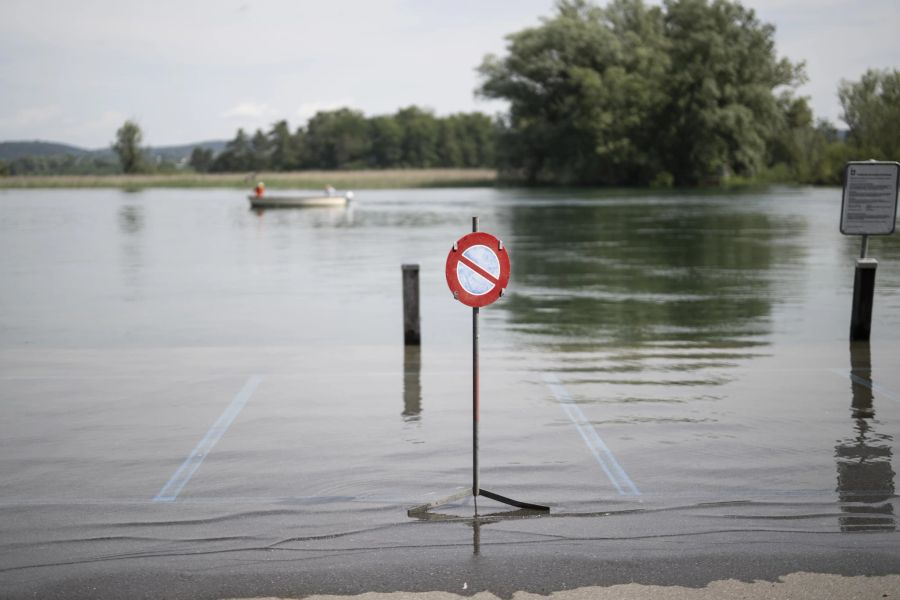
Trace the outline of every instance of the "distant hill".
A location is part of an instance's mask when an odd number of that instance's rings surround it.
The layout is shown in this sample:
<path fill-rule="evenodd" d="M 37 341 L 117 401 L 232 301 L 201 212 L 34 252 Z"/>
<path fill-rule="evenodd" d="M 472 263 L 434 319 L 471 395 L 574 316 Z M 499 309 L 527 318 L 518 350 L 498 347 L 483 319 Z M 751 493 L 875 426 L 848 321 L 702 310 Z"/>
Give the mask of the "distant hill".
<path fill-rule="evenodd" d="M 11 141 L 9 142 L 0 142 L 0 160 L 7 161 L 26 156 L 51 156 L 74 155 L 78 156 L 91 153 L 85 149 L 70 145 L 60 143 L 39 141 Z"/>
<path fill-rule="evenodd" d="M 228 141 L 220 140 L 212 140 L 180 145 L 151 147 L 144 150 L 147 154 L 169 160 L 176 161 L 189 158 L 194 148 L 199 147 L 206 149 L 212 150 L 215 155 L 223 151 Z"/>
<path fill-rule="evenodd" d="M 95 149 L 87 149 L 62 143 L 42 141 L 10 141 L 0 143 L 0 160 L 8 161 L 27 156 L 76 156 L 115 159 L 115 155 L 110 147 Z M 196 147 L 212 150 L 216 155 L 223 150 L 227 142 L 223 140 L 210 140 L 188 144 L 168 146 L 148 147 L 144 149 L 145 155 L 151 158 L 176 162 L 188 159 L 192 151 Z"/>

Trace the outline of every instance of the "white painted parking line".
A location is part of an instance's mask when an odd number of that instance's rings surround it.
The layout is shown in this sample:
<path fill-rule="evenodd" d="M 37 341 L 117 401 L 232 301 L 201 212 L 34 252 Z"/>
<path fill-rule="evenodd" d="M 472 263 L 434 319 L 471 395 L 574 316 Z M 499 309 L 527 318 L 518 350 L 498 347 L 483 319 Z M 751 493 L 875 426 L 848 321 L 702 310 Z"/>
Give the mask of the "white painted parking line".
<path fill-rule="evenodd" d="M 868 379 L 861 377 L 846 369 L 831 369 L 831 372 L 842 378 L 848 377 L 853 382 L 868 388 L 877 393 L 899 404 L 900 404 L 900 395 L 893 391 L 875 383 Z"/>
<path fill-rule="evenodd" d="M 153 499 L 154 502 L 174 502 L 181 491 L 191 478 L 209 453 L 226 431 L 255 391 L 263 378 L 259 375 L 252 375 L 222 414 L 211 427 L 178 469 Z"/>
<path fill-rule="evenodd" d="M 590 422 L 555 375 L 550 373 L 544 373 L 544 380 L 566 414 L 572 422 L 608 478 L 619 494 L 625 496 L 638 496 L 642 494 L 633 482 Z"/>

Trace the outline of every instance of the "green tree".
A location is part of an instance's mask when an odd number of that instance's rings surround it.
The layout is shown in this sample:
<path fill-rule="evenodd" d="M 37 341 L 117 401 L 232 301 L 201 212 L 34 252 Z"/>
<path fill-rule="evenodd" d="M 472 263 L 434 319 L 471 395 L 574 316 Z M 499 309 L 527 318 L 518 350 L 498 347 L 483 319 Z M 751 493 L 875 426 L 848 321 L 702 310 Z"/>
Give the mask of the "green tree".
<path fill-rule="evenodd" d="M 370 149 L 367 123 L 363 113 L 346 108 L 333 111 L 320 111 L 308 121 L 305 137 L 307 152 L 307 159 L 314 168 L 333 169 L 360 168 L 366 165 Z"/>
<path fill-rule="evenodd" d="M 143 166 L 143 155 L 140 145 L 142 141 L 142 133 L 139 127 L 134 121 L 128 120 L 116 131 L 116 140 L 111 146 L 118 156 L 123 172 L 127 174 L 139 172 Z"/>
<path fill-rule="evenodd" d="M 804 80 L 803 65 L 777 58 L 774 45 L 774 26 L 758 22 L 754 11 L 727 0 L 666 0 L 664 19 L 671 63 L 664 87 L 668 101 L 664 106 L 665 124 L 663 131 L 666 150 L 665 161 L 678 183 L 694 184 L 712 175 L 730 171 L 752 176 L 763 166 L 772 125 L 780 117 L 775 89 L 800 84 Z"/>
<path fill-rule="evenodd" d="M 382 115 L 370 118 L 368 122 L 371 151 L 369 163 L 374 168 L 388 168 L 398 166 L 402 159 L 402 145 L 403 131 L 401 127 L 393 116 Z"/>
<path fill-rule="evenodd" d="M 639 0 L 615 0 L 605 10 L 583 0 L 563 0 L 557 3 L 557 14 L 539 26 L 510 35 L 506 57 L 487 56 L 480 67 L 483 83 L 478 92 L 483 96 L 508 100 L 511 108 L 500 141 L 500 168 L 531 181 L 618 183 L 628 182 L 639 165 L 652 161 L 652 146 L 644 143 L 652 128 L 663 95 L 659 87 L 667 62 L 660 9 L 647 7 Z"/>
<path fill-rule="evenodd" d="M 250 142 L 250 168 L 255 171 L 265 170 L 269 168 L 270 160 L 270 143 L 268 137 L 258 128 Z"/>
<path fill-rule="evenodd" d="M 483 80 L 479 93 L 487 97 L 509 100 L 510 108 L 498 140 L 498 163 L 505 172 L 534 181 L 617 184 L 646 183 L 663 176 L 681 184 L 695 184 L 715 174 L 730 171 L 750 175 L 764 165 L 772 120 L 778 116 L 774 89 L 800 81 L 803 69 L 775 56 L 772 27 L 758 22 L 753 12 L 727 0 L 666 0 L 662 7 L 648 7 L 640 0 L 614 0 L 603 9 L 585 0 L 559 0 L 556 15 L 537 26 L 509 35 L 506 57 L 487 56 L 479 69 Z"/>
<path fill-rule="evenodd" d="M 210 171 L 213 163 L 213 152 L 211 149 L 207 149 L 200 147 L 195 147 L 192 151 L 189 160 L 189 165 L 197 172 L 202 173 Z"/>
<path fill-rule="evenodd" d="M 401 164 L 406 167 L 430 168 L 438 164 L 437 146 L 438 126 L 434 113 L 415 106 L 400 109 L 394 117 L 402 132 L 401 145 L 402 151 Z"/>
<path fill-rule="evenodd" d="M 4 177 L 9 175 L 9 169 L 5 161 L 1 160 L 0 161 L 0 177 Z"/>
<path fill-rule="evenodd" d="M 291 163 L 291 169 L 299 169 L 309 164 L 309 150 L 307 140 L 306 130 L 302 127 L 298 127 L 291 139 L 292 154 L 295 162 Z"/>
<path fill-rule="evenodd" d="M 485 114 L 476 112 L 465 114 L 452 115 L 450 119 L 456 119 L 462 163 L 461 167 L 493 167 L 495 163 L 495 153 L 496 125 L 492 119 Z"/>
<path fill-rule="evenodd" d="M 227 143 L 225 150 L 216 157 L 213 163 L 211 170 L 219 172 L 231 172 L 253 170 L 253 160 L 252 151 L 248 137 L 241 127 L 237 132 L 235 138 Z"/>
<path fill-rule="evenodd" d="M 814 116 L 806 97 L 797 98 L 788 93 L 784 93 L 778 99 L 780 117 L 776 123 L 774 132 L 767 144 L 769 153 L 767 179 L 812 184 L 839 184 L 844 161 L 840 160 L 846 145 L 838 139 L 837 132 L 833 125 L 824 120 L 814 121 Z"/>
<path fill-rule="evenodd" d="M 454 116 L 449 116 L 438 121 L 438 127 L 436 143 L 437 164 L 442 167 L 453 168 L 463 166 L 463 153 L 461 141 L 461 126 L 460 119 Z"/>
<path fill-rule="evenodd" d="M 282 120 L 274 123 L 268 134 L 268 143 L 270 150 L 270 168 L 276 171 L 285 171 L 295 169 L 299 167 L 295 144 L 286 120 Z"/>
<path fill-rule="evenodd" d="M 848 141 L 857 154 L 858 159 L 900 160 L 900 70 L 868 70 L 858 82 L 841 81 L 838 92 L 843 111 L 842 118 L 849 127 Z"/>

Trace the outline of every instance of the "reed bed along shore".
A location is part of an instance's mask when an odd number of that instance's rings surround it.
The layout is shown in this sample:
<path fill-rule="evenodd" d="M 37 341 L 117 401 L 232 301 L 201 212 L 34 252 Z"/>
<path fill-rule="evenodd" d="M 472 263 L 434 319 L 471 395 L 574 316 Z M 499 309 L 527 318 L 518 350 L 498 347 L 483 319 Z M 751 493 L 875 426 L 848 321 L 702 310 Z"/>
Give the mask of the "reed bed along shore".
<path fill-rule="evenodd" d="M 491 169 L 394 169 L 389 170 L 317 171 L 242 173 L 188 173 L 121 175 L 72 175 L 16 176 L 0 177 L 0 188 L 12 189 L 33 188 L 123 188 L 127 189 L 158 188 L 224 187 L 253 189 L 257 181 L 263 181 L 268 189 L 321 189 L 328 185 L 341 189 L 365 189 L 447 187 L 470 187 L 491 186 L 496 183 L 496 171 Z"/>

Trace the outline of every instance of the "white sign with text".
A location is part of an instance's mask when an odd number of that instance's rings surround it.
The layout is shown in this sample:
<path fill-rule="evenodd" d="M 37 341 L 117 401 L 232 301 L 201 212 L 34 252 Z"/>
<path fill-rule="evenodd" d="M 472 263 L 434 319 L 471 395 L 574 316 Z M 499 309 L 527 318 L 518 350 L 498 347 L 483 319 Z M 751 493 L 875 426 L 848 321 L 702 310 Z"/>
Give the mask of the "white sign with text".
<path fill-rule="evenodd" d="M 885 235 L 894 233 L 897 212 L 898 186 L 900 179 L 900 162 L 851 162 L 846 165 L 844 179 L 840 231 L 846 235 Z"/>

